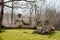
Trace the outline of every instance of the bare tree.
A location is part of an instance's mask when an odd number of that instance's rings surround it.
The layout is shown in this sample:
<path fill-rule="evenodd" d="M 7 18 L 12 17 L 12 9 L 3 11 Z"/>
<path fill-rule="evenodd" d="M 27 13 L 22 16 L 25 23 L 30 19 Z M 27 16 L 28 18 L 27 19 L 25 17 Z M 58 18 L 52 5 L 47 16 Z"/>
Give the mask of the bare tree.
<path fill-rule="evenodd" d="M 4 9 L 4 4 L 1 5 L 1 9 L 0 18 L 0 29 L 1 29 L 3 19 Z M 0 0 L 1 2 L 2 4 L 3 2 L 4 0 Z M 0 31 L 1 31 L 2 30 L 0 30 Z"/>
<path fill-rule="evenodd" d="M 13 0 L 12 1 L 12 9 L 11 20 L 11 25 L 13 25 Z"/>

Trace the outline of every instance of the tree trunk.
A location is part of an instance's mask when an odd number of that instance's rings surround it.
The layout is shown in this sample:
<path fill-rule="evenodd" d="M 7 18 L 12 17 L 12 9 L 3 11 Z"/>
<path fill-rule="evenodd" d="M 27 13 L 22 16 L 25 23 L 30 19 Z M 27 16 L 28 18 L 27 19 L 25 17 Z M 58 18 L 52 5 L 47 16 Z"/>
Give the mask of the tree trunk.
<path fill-rule="evenodd" d="M 1 5 L 1 9 L 0 18 L 0 32 L 1 30 L 2 23 L 3 19 L 4 9 L 4 4 Z M 5 0 L 1 0 L 2 4 L 3 2 Z"/>
<path fill-rule="evenodd" d="M 13 0 L 12 1 L 12 9 L 11 20 L 11 25 L 13 25 Z"/>

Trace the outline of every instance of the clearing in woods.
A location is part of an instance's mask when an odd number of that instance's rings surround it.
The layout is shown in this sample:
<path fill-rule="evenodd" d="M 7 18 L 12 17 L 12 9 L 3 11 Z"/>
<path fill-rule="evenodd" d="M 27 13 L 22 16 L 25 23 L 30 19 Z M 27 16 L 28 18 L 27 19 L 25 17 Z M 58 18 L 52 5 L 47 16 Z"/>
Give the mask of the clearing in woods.
<path fill-rule="evenodd" d="M 3 31 L 5 32 L 0 33 L 0 40 L 60 40 L 60 31 L 56 31 L 56 33 L 51 35 L 46 35 L 36 34 L 32 32 L 35 30 L 29 29 L 7 29 L 5 30 Z"/>

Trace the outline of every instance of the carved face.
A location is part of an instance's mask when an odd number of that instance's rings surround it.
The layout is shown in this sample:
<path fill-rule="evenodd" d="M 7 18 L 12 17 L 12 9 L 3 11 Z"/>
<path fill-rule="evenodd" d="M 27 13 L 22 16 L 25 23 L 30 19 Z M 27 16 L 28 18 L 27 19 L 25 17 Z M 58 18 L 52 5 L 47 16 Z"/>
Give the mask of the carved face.
<path fill-rule="evenodd" d="M 18 14 L 18 17 L 21 18 L 22 14 Z"/>
<path fill-rule="evenodd" d="M 44 22 L 45 25 L 49 24 L 49 21 L 47 20 L 45 21 Z"/>

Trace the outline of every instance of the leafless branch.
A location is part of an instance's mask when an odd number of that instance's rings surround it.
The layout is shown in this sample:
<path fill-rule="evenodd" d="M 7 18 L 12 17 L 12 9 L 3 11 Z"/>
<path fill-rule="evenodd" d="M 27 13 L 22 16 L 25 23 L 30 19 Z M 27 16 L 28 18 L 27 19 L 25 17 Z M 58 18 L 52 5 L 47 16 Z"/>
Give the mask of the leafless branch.
<path fill-rule="evenodd" d="M 13 1 L 5 1 L 7 2 L 0 3 L 1 6 L 2 4 L 11 2 Z"/>

